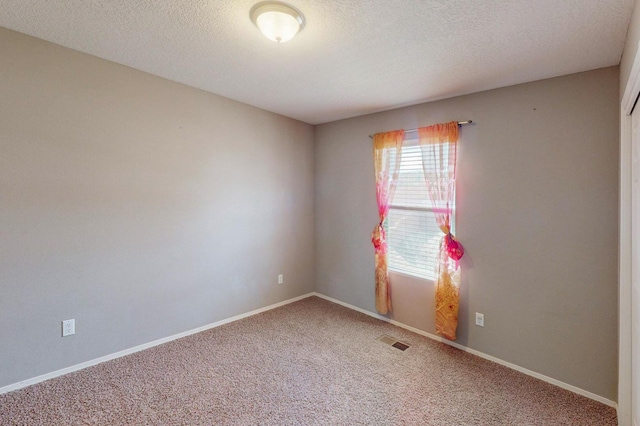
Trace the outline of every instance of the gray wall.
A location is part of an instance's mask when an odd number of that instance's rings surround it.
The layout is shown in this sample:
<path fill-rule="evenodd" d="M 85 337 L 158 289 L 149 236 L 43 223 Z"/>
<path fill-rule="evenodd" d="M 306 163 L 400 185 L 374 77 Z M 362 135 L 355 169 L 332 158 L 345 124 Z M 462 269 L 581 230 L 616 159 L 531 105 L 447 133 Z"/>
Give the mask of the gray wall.
<path fill-rule="evenodd" d="M 458 234 L 468 253 L 464 257 L 459 343 L 611 399 L 616 397 L 618 68 L 610 68 L 466 96 L 322 125 L 315 128 L 296 121 L 0 28 L 0 354 L 0 387 L 314 291 L 314 265 L 317 267 L 316 291 L 374 312 L 372 231 L 376 218 L 370 133 L 458 119 L 474 119 L 477 124 L 463 128 L 460 155 Z M 394 319 L 433 333 L 433 284 L 393 275 Z M 60 320 L 76 318 L 77 335 L 61 339 Z M 485 328 L 472 326 L 475 311 L 486 314 Z M 285 285 L 276 285 L 276 274 L 285 274 Z M 316 240 L 314 260 L 314 211 Z"/>
<path fill-rule="evenodd" d="M 4 29 L 0 31 L 0 387 L 314 291 L 313 131 L 312 126 Z M 61 319 L 76 318 L 77 335 L 61 339 Z M 285 284 L 277 285 L 277 273 L 284 273 Z"/>
<path fill-rule="evenodd" d="M 463 127 L 459 156 L 457 232 L 467 252 L 462 262 L 463 273 L 458 343 L 613 400 L 617 399 L 617 249 L 619 110 L 619 68 L 612 67 L 349 119 L 317 126 L 315 135 L 316 217 L 316 291 L 375 313 L 373 257 L 370 234 L 377 220 L 370 134 L 381 131 L 415 127 L 453 120 L 474 120 L 477 124 Z M 394 308 L 392 319 L 434 334 L 433 283 L 395 275 L 391 277 Z M 485 313 L 485 328 L 473 326 L 475 311 Z"/>

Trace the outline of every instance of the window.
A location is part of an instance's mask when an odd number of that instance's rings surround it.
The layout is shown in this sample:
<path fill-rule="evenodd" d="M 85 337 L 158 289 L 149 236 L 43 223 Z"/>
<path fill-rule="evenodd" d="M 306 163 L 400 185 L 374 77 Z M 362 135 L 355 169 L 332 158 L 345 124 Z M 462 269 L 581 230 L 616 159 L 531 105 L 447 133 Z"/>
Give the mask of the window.
<path fill-rule="evenodd" d="M 435 281 L 436 277 L 436 259 L 443 234 L 437 225 L 428 195 L 423 170 L 421 149 L 417 139 L 405 139 L 402 149 L 402 155 L 399 175 L 395 194 L 385 224 L 385 230 L 387 234 L 388 252 L 388 266 L 390 270 L 418 277 Z M 455 227 L 455 205 L 451 216 L 452 232 Z M 427 163 L 427 167 L 436 165 Z M 444 149 L 448 148 L 446 143 Z"/>

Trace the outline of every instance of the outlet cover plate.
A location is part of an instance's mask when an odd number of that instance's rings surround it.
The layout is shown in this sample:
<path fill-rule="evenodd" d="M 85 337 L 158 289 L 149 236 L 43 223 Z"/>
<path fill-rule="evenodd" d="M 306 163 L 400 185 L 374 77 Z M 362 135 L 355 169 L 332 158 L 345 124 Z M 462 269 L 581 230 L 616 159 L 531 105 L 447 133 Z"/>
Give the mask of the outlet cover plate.
<path fill-rule="evenodd" d="M 475 317 L 475 323 L 477 326 L 484 327 L 484 314 L 476 312 Z"/>
<path fill-rule="evenodd" d="M 278 277 L 278 284 L 283 284 L 283 274 L 279 274 Z"/>
<path fill-rule="evenodd" d="M 64 337 L 72 335 L 76 334 L 75 333 L 75 319 L 68 319 L 70 320 L 66 320 L 62 321 L 62 336 Z"/>

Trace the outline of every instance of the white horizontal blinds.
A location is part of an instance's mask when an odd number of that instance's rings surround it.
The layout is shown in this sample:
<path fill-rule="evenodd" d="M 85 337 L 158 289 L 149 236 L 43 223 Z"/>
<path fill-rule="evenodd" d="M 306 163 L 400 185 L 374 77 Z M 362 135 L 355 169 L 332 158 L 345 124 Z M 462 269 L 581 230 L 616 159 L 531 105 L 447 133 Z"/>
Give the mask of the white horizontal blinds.
<path fill-rule="evenodd" d="M 392 207 L 389 212 L 387 221 L 388 227 L 388 263 L 389 269 L 427 279 L 435 280 L 436 257 L 442 232 L 438 229 L 432 211 L 401 210 Z"/>
<path fill-rule="evenodd" d="M 405 141 L 402 152 L 400 171 L 394 198 L 386 221 L 388 248 L 388 261 L 389 269 L 427 279 L 435 280 L 436 256 L 438 252 L 440 241 L 443 235 L 436 223 L 427 192 L 422 162 L 422 153 L 417 141 Z M 436 167 L 430 161 L 427 159 L 427 167 Z"/>

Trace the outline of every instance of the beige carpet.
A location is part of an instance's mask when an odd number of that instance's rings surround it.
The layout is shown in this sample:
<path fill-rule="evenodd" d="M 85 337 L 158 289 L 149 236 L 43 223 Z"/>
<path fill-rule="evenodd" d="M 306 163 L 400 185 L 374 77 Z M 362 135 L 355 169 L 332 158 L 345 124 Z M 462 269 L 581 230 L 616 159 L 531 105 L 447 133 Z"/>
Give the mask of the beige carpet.
<path fill-rule="evenodd" d="M 7 394 L 0 395 L 0 425 L 210 425 L 214 424 L 315 425 L 617 425 L 614 409 L 546 383 L 313 296 L 280 308 Z M 410 344 L 410 348 L 403 352 L 375 339 L 386 334 Z"/>

